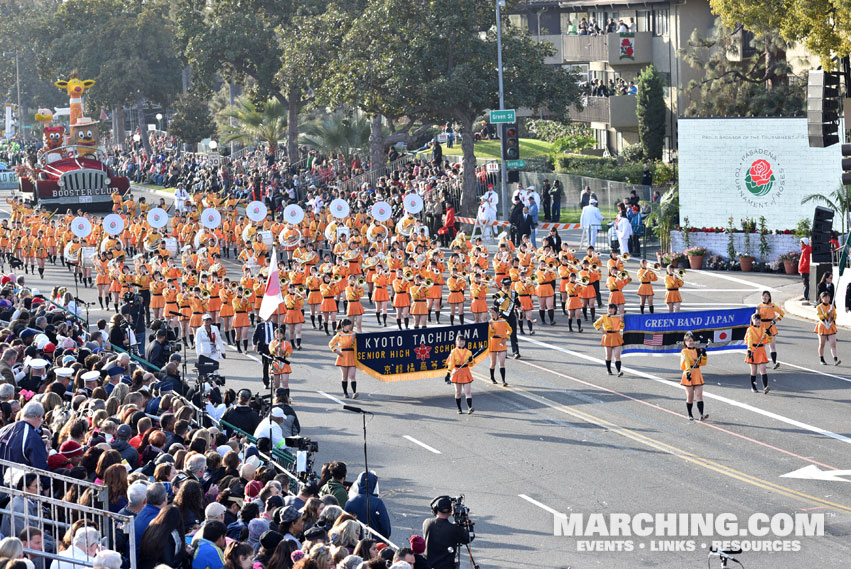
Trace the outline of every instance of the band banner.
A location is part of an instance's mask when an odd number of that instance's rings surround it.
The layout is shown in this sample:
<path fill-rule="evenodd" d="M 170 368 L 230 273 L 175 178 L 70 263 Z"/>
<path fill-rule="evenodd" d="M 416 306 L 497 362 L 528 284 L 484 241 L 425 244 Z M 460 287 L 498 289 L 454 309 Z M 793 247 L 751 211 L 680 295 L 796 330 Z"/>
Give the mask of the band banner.
<path fill-rule="evenodd" d="M 704 345 L 708 351 L 739 349 L 746 349 L 744 338 L 755 308 L 732 309 L 634 315 L 626 315 L 624 320 L 625 328 L 623 333 L 624 345 L 622 353 L 678 353 L 682 348 L 682 343 L 685 332 L 691 331 L 695 338 L 696 343 Z"/>
<path fill-rule="evenodd" d="M 356 334 L 355 356 L 357 368 L 382 382 L 393 382 L 444 376 L 446 372 L 446 361 L 455 344 L 456 336 L 460 334 L 467 337 L 467 347 L 473 354 L 472 368 L 488 355 L 488 343 L 489 323 L 482 323 L 398 331 Z"/>

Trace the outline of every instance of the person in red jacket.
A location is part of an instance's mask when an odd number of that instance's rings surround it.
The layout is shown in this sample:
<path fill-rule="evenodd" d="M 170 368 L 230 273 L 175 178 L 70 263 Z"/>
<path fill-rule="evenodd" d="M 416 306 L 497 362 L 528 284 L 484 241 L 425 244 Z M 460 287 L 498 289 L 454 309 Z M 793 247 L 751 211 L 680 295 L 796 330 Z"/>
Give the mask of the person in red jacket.
<path fill-rule="evenodd" d="M 449 202 L 444 202 L 444 225 L 438 230 L 438 234 L 440 237 L 441 245 L 446 247 L 452 239 L 454 239 L 456 233 L 455 228 L 455 211 Z"/>
<path fill-rule="evenodd" d="M 803 237 L 805 238 L 801 238 L 801 253 L 798 266 L 798 272 L 802 276 L 804 291 L 803 296 L 805 304 L 809 302 L 809 290 L 810 258 L 812 250 L 809 238 Z"/>

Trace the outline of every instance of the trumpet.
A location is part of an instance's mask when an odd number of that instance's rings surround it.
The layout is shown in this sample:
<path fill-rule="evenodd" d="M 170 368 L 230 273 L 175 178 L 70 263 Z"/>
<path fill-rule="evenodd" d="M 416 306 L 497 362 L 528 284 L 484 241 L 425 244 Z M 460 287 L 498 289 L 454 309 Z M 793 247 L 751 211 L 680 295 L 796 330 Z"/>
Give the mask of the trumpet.
<path fill-rule="evenodd" d="M 301 284 L 296 287 L 296 290 L 299 295 L 304 295 L 307 289 L 306 288 L 304 285 Z"/>
<path fill-rule="evenodd" d="M 433 279 L 429 278 L 428 278 L 424 281 L 424 285 L 427 287 L 432 287 L 434 283 Z"/>
<path fill-rule="evenodd" d="M 206 290 L 201 292 L 201 298 L 204 300 L 209 300 L 211 296 L 210 292 Z"/>
<path fill-rule="evenodd" d="M 290 279 L 286 276 L 280 276 L 280 286 L 283 287 L 288 285 L 290 281 Z"/>
<path fill-rule="evenodd" d="M 681 279 L 684 279 L 686 275 L 686 270 L 684 269 L 679 269 L 676 271 L 676 275 Z"/>
<path fill-rule="evenodd" d="M 590 284 L 590 280 L 588 276 L 582 276 L 579 281 L 581 285 L 586 286 L 589 284 Z"/>
<path fill-rule="evenodd" d="M 403 275 L 406 280 L 412 280 L 414 275 L 412 269 L 408 268 L 407 268 L 403 270 Z"/>
<path fill-rule="evenodd" d="M 486 274 L 482 276 L 482 278 L 484 281 L 485 282 L 492 282 L 490 281 L 494 278 L 489 274 Z"/>
<path fill-rule="evenodd" d="M 624 270 L 623 270 L 618 273 L 618 278 L 622 280 L 625 280 L 630 278 L 628 271 Z"/>
<path fill-rule="evenodd" d="M 528 279 L 531 283 L 536 284 L 537 284 L 538 280 L 538 278 L 537 274 L 532 274 L 532 275 L 528 277 Z"/>
<path fill-rule="evenodd" d="M 623 253 L 621 256 L 622 261 L 628 261 L 631 257 L 632 256 L 628 253 Z"/>
<path fill-rule="evenodd" d="M 598 269 L 598 265 L 597 263 L 593 263 L 590 265 L 590 269 L 593 271 L 599 270 Z"/>
<path fill-rule="evenodd" d="M 547 263 L 547 266 L 551 269 L 555 269 L 558 267 L 558 263 L 555 261 L 551 261 Z"/>
<path fill-rule="evenodd" d="M 356 282 L 358 286 L 363 286 L 366 284 L 366 280 L 365 277 L 361 276 L 359 276 Z"/>

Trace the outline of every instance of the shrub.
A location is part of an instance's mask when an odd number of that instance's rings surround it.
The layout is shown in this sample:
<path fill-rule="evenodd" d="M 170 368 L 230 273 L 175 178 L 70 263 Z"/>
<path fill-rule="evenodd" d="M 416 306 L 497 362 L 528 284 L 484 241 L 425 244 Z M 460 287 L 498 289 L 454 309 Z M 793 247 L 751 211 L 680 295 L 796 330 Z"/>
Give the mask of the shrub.
<path fill-rule="evenodd" d="M 628 162 L 642 162 L 645 158 L 645 154 L 643 146 L 640 144 L 632 144 L 625 147 L 621 152 L 620 156 Z"/>
<path fill-rule="evenodd" d="M 688 248 L 683 252 L 687 256 L 705 256 L 708 251 L 705 247 L 696 246 L 694 247 Z"/>
<path fill-rule="evenodd" d="M 527 132 L 530 137 L 546 141 L 554 144 L 558 139 L 577 136 L 587 136 L 593 138 L 589 125 L 582 123 L 566 123 L 558 121 L 549 120 L 527 119 L 525 123 L 525 127 Z"/>

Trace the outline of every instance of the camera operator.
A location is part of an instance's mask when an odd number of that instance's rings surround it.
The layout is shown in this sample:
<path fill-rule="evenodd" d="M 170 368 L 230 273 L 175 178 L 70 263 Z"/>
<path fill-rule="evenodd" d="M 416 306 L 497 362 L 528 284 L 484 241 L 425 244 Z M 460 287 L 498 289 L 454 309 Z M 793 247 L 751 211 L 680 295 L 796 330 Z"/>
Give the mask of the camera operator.
<path fill-rule="evenodd" d="M 261 421 L 259 414 L 252 408 L 249 405 L 252 395 L 248 389 L 244 389 L 239 391 L 236 405 L 228 409 L 222 417 L 222 421 L 226 422 L 230 425 L 250 434 L 254 433 Z M 230 427 L 222 425 L 230 436 L 232 430 Z"/>
<path fill-rule="evenodd" d="M 120 313 L 128 324 L 134 335 L 140 353 L 145 353 L 145 312 L 141 296 L 133 292 L 126 292 L 123 298 L 125 304 L 120 307 Z M 132 348 L 133 343 L 131 339 L 130 344 Z"/>
<path fill-rule="evenodd" d="M 164 328 L 160 328 L 156 331 L 155 340 L 149 344 L 145 352 L 145 359 L 152 364 L 162 369 L 168 362 L 170 351 L 167 338 L 168 333 Z"/>
<path fill-rule="evenodd" d="M 436 517 L 426 520 L 423 524 L 423 533 L 426 543 L 426 555 L 430 569 L 454 569 L 456 551 L 459 546 L 470 543 L 471 539 L 469 531 L 464 527 L 452 523 L 449 519 L 453 512 L 453 502 L 449 496 L 441 496 L 432 501 L 431 506 Z"/>
<path fill-rule="evenodd" d="M 125 350 L 129 350 L 131 341 L 128 333 L 129 329 L 128 325 L 124 318 L 121 314 L 114 314 L 110 320 L 108 339 L 111 344 Z"/>
<path fill-rule="evenodd" d="M 281 427 L 285 437 L 290 437 L 300 435 L 300 424 L 296 412 L 287 402 L 288 398 L 288 394 L 286 388 L 278 388 L 275 392 L 275 399 L 273 407 L 282 409 L 284 416 L 284 421 Z"/>

